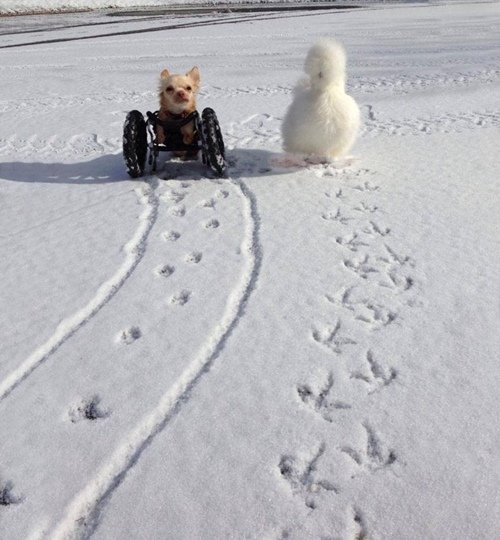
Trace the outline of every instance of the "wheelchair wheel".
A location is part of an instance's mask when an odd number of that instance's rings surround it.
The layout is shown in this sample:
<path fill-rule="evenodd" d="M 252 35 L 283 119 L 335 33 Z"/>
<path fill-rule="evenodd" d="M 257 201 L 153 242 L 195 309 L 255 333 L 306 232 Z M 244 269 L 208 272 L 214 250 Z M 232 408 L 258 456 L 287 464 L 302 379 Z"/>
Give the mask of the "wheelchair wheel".
<path fill-rule="evenodd" d="M 227 166 L 225 159 L 225 149 L 221 131 L 215 112 L 210 108 L 205 108 L 202 113 L 201 123 L 203 162 L 208 165 L 213 172 L 219 176 L 223 176 L 226 172 Z"/>
<path fill-rule="evenodd" d="M 127 114 L 124 126 L 123 137 L 123 154 L 127 168 L 127 172 L 133 179 L 143 175 L 144 171 L 147 153 L 147 138 L 146 123 L 142 114 L 138 110 L 133 110 Z"/>

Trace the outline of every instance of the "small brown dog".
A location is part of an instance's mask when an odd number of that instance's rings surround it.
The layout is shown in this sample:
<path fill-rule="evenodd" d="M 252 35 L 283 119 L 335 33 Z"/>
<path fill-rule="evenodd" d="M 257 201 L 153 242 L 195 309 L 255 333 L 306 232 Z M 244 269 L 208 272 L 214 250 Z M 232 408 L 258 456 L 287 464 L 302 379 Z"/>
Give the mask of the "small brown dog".
<path fill-rule="evenodd" d="M 166 69 L 161 72 L 159 89 L 160 105 L 158 117 L 161 121 L 176 119 L 181 119 L 187 116 L 196 109 L 196 94 L 199 88 L 200 80 L 200 75 L 198 67 L 194 67 L 184 75 L 172 74 Z M 186 125 L 181 127 L 181 131 L 184 144 L 192 144 L 194 141 L 195 128 L 193 120 Z M 156 131 L 158 144 L 163 144 L 167 136 L 162 128 L 159 124 Z"/>

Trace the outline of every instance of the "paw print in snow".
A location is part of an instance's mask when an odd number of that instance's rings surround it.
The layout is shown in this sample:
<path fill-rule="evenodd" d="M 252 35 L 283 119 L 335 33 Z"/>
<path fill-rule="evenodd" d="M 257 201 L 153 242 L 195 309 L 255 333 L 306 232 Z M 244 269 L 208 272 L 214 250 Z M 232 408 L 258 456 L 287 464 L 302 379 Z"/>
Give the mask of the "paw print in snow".
<path fill-rule="evenodd" d="M 281 475 L 289 484 L 293 492 L 301 495 L 304 499 L 306 506 L 314 510 L 317 506 L 316 497 L 320 492 L 328 492 L 339 493 L 339 489 L 334 484 L 328 480 L 317 478 L 317 468 L 318 462 L 324 453 L 326 448 L 324 444 L 321 444 L 317 452 L 311 457 L 307 457 L 302 459 L 289 455 L 283 455 L 280 460 L 279 465 L 279 471 Z"/>
<path fill-rule="evenodd" d="M 102 409 L 100 405 L 101 399 L 97 394 L 91 398 L 83 400 L 80 404 L 69 411 L 69 415 L 71 422 L 75 423 L 81 420 L 95 421 L 95 420 L 107 418 L 111 413 L 107 410 Z"/>

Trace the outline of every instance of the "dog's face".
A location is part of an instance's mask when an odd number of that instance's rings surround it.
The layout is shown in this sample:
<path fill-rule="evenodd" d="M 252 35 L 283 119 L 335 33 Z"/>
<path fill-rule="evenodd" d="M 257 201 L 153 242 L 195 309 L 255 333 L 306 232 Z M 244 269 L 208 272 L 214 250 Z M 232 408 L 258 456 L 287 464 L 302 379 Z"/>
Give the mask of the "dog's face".
<path fill-rule="evenodd" d="M 200 74 L 197 67 L 193 67 L 189 72 L 184 75 L 172 74 L 166 69 L 161 72 L 160 85 L 160 108 L 165 111 L 176 114 L 180 114 L 184 112 L 191 112 L 196 109 L 196 94 L 198 90 L 200 81 Z"/>

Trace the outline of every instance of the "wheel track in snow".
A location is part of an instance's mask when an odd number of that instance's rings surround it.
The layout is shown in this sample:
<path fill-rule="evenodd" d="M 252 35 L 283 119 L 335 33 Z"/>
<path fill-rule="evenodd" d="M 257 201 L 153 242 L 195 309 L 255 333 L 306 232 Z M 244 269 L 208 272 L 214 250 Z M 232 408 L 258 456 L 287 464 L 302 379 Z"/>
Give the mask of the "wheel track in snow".
<path fill-rule="evenodd" d="M 399 74 L 387 77 L 350 77 L 347 84 L 347 91 L 356 95 L 386 92 L 392 94 L 398 95 L 438 88 L 464 87 L 476 84 L 482 85 L 496 82 L 500 75 L 500 69 L 486 69 L 473 72 L 459 72 L 447 75 L 439 74 L 415 75 L 403 75 Z M 275 85 L 273 86 L 247 86 L 227 88 L 212 86 L 207 86 L 200 95 L 209 98 L 238 98 L 244 95 L 252 95 L 267 96 L 292 94 L 294 85 Z"/>
<path fill-rule="evenodd" d="M 363 129 L 364 133 L 371 136 L 374 135 L 385 134 L 401 136 L 416 136 L 427 135 L 435 133 L 459 133 L 465 130 L 469 130 L 478 129 L 486 127 L 496 127 L 500 126 L 500 112 L 488 110 L 484 111 L 476 111 L 452 113 L 442 114 L 444 115 L 423 116 L 412 118 L 395 119 L 387 118 L 379 118 L 372 111 L 369 118 L 365 120 Z"/>
<path fill-rule="evenodd" d="M 59 324 L 50 338 L 32 352 L 24 362 L 4 378 L 0 383 L 0 402 L 29 377 L 34 371 L 48 360 L 58 349 L 80 329 L 88 323 L 119 291 L 143 258 L 146 248 L 148 238 L 157 218 L 159 203 L 159 199 L 156 193 L 157 181 L 149 181 L 136 189 L 141 203 L 145 208 L 139 219 L 139 225 L 134 235 L 124 247 L 126 254 L 125 260 L 112 277 L 101 285 L 92 299 L 83 307 L 79 309 L 72 315 L 66 318 Z"/>
<path fill-rule="evenodd" d="M 355 77 L 348 81 L 348 90 L 354 94 L 361 93 L 375 93 L 386 92 L 398 95 L 421 91 L 429 89 L 447 89 L 455 87 L 466 87 L 476 84 L 480 85 L 491 84 L 497 81 L 500 75 L 500 70 L 496 69 L 487 69 L 483 70 L 470 72 L 458 72 L 451 74 L 431 74 L 421 75 L 417 74 L 407 75 L 398 74 L 390 77 Z"/>
<path fill-rule="evenodd" d="M 412 136 L 424 136 L 436 133 L 459 133 L 465 130 L 474 130 L 483 128 L 500 126 L 500 112 L 490 110 L 450 113 L 422 116 L 411 118 L 381 118 L 372 105 L 364 105 L 363 110 L 368 109 L 361 130 L 361 135 L 373 137 L 381 135 Z M 233 122 L 228 125 L 225 138 L 229 148 L 237 148 L 268 147 L 272 145 L 280 145 L 281 141 L 280 127 L 282 118 L 268 114 L 255 114 L 239 122 Z"/>
<path fill-rule="evenodd" d="M 0 100 L 0 113 L 12 113 L 31 115 L 36 112 L 38 116 L 45 111 L 49 112 L 54 110 L 68 108 L 75 108 L 80 109 L 85 106 L 94 107 L 98 105 L 109 105 L 115 109 L 117 104 L 124 104 L 128 105 L 150 101 L 157 102 L 157 92 L 153 91 L 146 91 L 142 92 L 132 91 L 129 92 L 118 91 L 108 94 L 100 92 L 74 95 L 51 97 L 45 97 L 15 100 Z"/>
<path fill-rule="evenodd" d="M 363 123 L 362 132 L 364 136 L 390 135 L 403 136 L 419 136 L 437 133 L 457 133 L 468 130 L 500 126 L 500 112 L 487 110 L 422 116 L 415 118 L 380 118 L 371 105 L 367 105 L 369 112 Z M 0 139 L 0 156 L 34 156 L 49 157 L 53 155 L 88 157 L 93 155 L 114 154 L 121 150 L 121 139 L 102 137 L 96 133 L 81 133 L 68 139 L 60 136 L 45 138 L 35 134 L 27 138 L 14 135 Z M 229 124 L 226 137 L 228 147 L 236 147 L 269 146 L 269 144 L 280 144 L 281 140 L 280 128 L 281 118 L 266 114 L 255 114 L 242 121 Z"/>
<path fill-rule="evenodd" d="M 476 84 L 480 85 L 491 84 L 498 81 L 500 74 L 500 70 L 493 68 L 469 72 L 465 71 L 445 75 L 441 73 L 420 75 L 397 75 L 386 77 L 351 77 L 348 82 L 348 91 L 354 94 L 370 94 L 384 92 L 397 95 L 437 88 L 466 87 Z M 126 104 L 129 109 L 131 104 L 157 103 L 157 91 L 130 92 L 118 91 L 109 94 L 97 92 L 87 94 L 14 100 L 0 100 L 0 113 L 13 113 L 31 115 L 66 108 L 81 108 L 86 106 L 109 105 L 116 108 L 116 104 Z M 287 95 L 292 93 L 294 85 L 279 84 L 275 85 L 240 86 L 236 87 L 223 87 L 206 85 L 199 93 L 201 99 L 222 99 L 239 98 L 246 95 L 267 97 L 277 95 Z"/>
<path fill-rule="evenodd" d="M 262 262 L 262 250 L 259 237 L 260 219 L 255 196 L 242 179 L 228 180 L 237 188 L 243 201 L 246 229 L 241 251 L 246 254 L 246 264 L 238 285 L 230 293 L 224 313 L 215 330 L 201 347 L 195 357 L 174 384 L 169 387 L 157 405 L 139 422 L 96 475 L 67 507 L 66 514 L 56 527 L 51 536 L 54 540 L 89 538 L 98 526 L 101 514 L 107 502 L 128 473 L 155 438 L 182 409 L 191 398 L 191 394 L 220 355 L 233 332 L 244 314 L 249 300 L 256 286 Z"/>
<path fill-rule="evenodd" d="M 68 155 L 82 157 L 106 154 L 113 154 L 120 150 L 122 142 L 120 138 L 104 138 L 96 133 L 82 133 L 68 138 L 55 135 L 48 138 L 41 137 L 35 134 L 27 138 L 14 135 L 4 138 L 0 138 L 0 155 L 27 156 L 31 157 L 35 155 L 40 157 L 63 156 L 67 157 Z"/>

